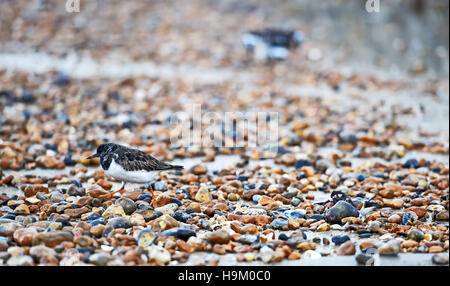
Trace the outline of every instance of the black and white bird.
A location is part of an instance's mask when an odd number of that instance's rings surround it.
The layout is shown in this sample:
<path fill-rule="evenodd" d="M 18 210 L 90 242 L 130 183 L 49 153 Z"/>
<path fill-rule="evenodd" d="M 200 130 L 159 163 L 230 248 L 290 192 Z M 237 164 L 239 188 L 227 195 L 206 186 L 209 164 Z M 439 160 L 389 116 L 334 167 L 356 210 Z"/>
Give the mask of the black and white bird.
<path fill-rule="evenodd" d="M 256 31 L 250 31 L 244 34 L 241 39 L 242 43 L 246 47 L 247 53 L 252 54 L 256 60 L 285 60 L 289 54 L 289 50 L 296 48 L 304 42 L 305 38 L 304 34 L 300 31 L 276 29 L 267 29 Z"/>
<path fill-rule="evenodd" d="M 98 157 L 102 167 L 108 175 L 122 182 L 121 188 L 104 196 L 105 197 L 110 197 L 116 193 L 123 191 L 127 182 L 145 184 L 152 181 L 160 171 L 167 170 L 178 170 L 183 169 L 183 166 L 173 165 L 163 162 L 140 150 L 112 143 L 106 143 L 98 146 L 96 154 L 88 157 L 90 159 Z M 149 186 L 154 202 L 156 201 L 152 187 Z"/>

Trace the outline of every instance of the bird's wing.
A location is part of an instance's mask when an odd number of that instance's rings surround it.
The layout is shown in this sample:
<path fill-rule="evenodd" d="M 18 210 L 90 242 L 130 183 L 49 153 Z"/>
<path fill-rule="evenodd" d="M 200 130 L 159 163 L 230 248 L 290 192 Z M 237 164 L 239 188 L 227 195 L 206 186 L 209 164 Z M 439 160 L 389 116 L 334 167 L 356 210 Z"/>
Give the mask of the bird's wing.
<path fill-rule="evenodd" d="M 165 163 L 144 152 L 137 150 L 131 151 L 125 151 L 122 156 L 119 157 L 116 161 L 123 166 L 124 169 L 128 171 L 137 171 L 141 170 L 152 171 L 174 169 L 178 169 L 177 167 L 167 163 Z"/>

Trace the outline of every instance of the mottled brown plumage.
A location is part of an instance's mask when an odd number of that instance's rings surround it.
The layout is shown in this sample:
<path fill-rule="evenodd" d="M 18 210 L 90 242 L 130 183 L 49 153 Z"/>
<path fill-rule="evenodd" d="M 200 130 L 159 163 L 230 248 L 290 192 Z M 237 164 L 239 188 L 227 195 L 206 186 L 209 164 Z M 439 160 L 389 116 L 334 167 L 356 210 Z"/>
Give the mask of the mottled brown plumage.
<path fill-rule="evenodd" d="M 159 171 L 175 169 L 176 170 L 183 169 L 183 166 L 172 165 L 161 161 L 146 153 L 137 149 L 127 147 L 112 143 L 106 143 L 99 146 L 96 153 L 88 158 L 92 158 L 99 157 L 101 165 L 108 175 L 122 181 L 122 187 L 118 190 L 102 196 L 100 197 L 107 198 L 115 194 L 123 191 L 126 183 L 128 182 L 141 183 L 146 183 L 153 179 L 153 174 Z M 152 187 L 148 186 L 153 198 L 155 198 Z M 157 200 L 153 200 L 154 203 Z"/>
<path fill-rule="evenodd" d="M 163 162 L 155 158 L 151 155 L 137 149 L 131 148 L 116 144 L 112 143 L 107 143 L 105 144 L 101 144 L 97 149 L 97 155 L 100 159 L 101 164 L 103 169 L 108 170 L 112 160 L 114 159 L 116 163 L 121 165 L 126 171 L 138 171 L 142 170 L 149 171 L 155 171 L 175 169 L 183 169 L 183 166 L 172 165 L 168 163 Z"/>

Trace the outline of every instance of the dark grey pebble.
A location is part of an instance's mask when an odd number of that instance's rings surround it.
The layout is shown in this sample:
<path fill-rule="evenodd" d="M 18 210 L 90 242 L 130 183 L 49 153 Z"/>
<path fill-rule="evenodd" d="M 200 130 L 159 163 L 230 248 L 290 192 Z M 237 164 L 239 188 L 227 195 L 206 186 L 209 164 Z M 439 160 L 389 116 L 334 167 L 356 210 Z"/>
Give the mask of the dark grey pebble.
<path fill-rule="evenodd" d="M 341 223 L 341 219 L 347 217 L 359 217 L 359 212 L 355 207 L 350 204 L 342 200 L 338 202 L 331 208 L 329 209 L 325 212 L 325 218 L 327 222 L 332 223 Z"/>
<path fill-rule="evenodd" d="M 152 197 L 150 193 L 144 192 L 146 193 L 143 193 L 140 195 L 139 196 L 137 199 L 139 201 L 145 201 L 149 203 L 152 201 Z"/>
<path fill-rule="evenodd" d="M 353 131 L 348 130 L 344 130 L 340 132 L 338 136 L 340 141 L 340 143 L 345 143 L 356 144 L 358 141 L 358 139 L 356 135 Z"/>
<path fill-rule="evenodd" d="M 360 233 L 359 236 L 361 238 L 369 238 L 371 235 L 371 233 Z"/>
<path fill-rule="evenodd" d="M 408 233 L 408 238 L 411 239 L 415 240 L 419 242 L 424 239 L 425 235 L 424 234 L 421 230 L 417 229 L 411 229 Z"/>
<path fill-rule="evenodd" d="M 373 266 L 374 264 L 374 258 L 373 256 L 362 253 L 361 253 L 357 255 L 356 256 L 355 258 L 359 265 Z"/>
<path fill-rule="evenodd" d="M 114 229 L 119 228 L 130 228 L 132 225 L 130 221 L 130 220 L 127 219 L 122 217 L 115 217 L 117 218 L 113 218 L 108 221 L 108 225 L 112 226 Z"/>
<path fill-rule="evenodd" d="M 287 241 L 289 238 L 289 236 L 284 233 L 280 233 L 282 234 L 279 234 L 278 239 L 280 240 Z"/>
<path fill-rule="evenodd" d="M 307 218 L 310 219 L 321 220 L 325 219 L 325 215 L 321 214 L 313 214 L 311 215 L 307 215 Z"/>
<path fill-rule="evenodd" d="M 103 237 L 109 237 L 109 236 L 112 232 L 114 228 L 110 225 L 108 225 L 105 229 L 103 233 Z"/>
<path fill-rule="evenodd" d="M 196 236 L 196 232 L 194 230 L 182 228 L 174 228 L 167 230 L 160 233 L 158 234 L 168 236 L 173 236 L 175 237 L 186 241 L 189 237 L 194 236 Z"/>
<path fill-rule="evenodd" d="M 415 219 L 417 219 L 417 215 L 415 213 L 411 212 L 405 212 L 403 215 L 401 223 L 402 225 L 406 225 L 410 224 L 407 222 L 414 222 Z"/>
<path fill-rule="evenodd" d="M 170 199 L 172 203 L 176 203 L 179 207 L 183 205 L 183 204 L 180 200 L 176 198 L 170 197 Z"/>
<path fill-rule="evenodd" d="M 376 173 L 372 176 L 380 178 L 385 179 L 385 177 L 384 173 Z"/>
<path fill-rule="evenodd" d="M 188 219 L 192 218 L 192 216 L 182 211 L 177 211 L 171 216 L 177 220 L 185 223 Z"/>
<path fill-rule="evenodd" d="M 93 212 L 92 213 L 88 215 L 87 220 L 91 221 L 97 219 L 101 217 L 101 215 L 99 213 Z"/>
<path fill-rule="evenodd" d="M 136 205 L 137 209 L 142 210 L 148 210 L 152 208 L 150 205 L 150 203 L 146 201 L 142 200 L 138 200 L 137 202 L 136 200 Z"/>
<path fill-rule="evenodd" d="M 297 180 L 300 180 L 304 178 L 307 178 L 306 174 L 303 172 L 299 172 L 297 178 Z"/>
<path fill-rule="evenodd" d="M 298 169 L 300 169 L 305 166 L 312 166 L 311 162 L 307 160 L 299 159 L 301 160 L 296 160 L 295 164 L 295 168 Z"/>
<path fill-rule="evenodd" d="M 159 211 L 155 211 L 149 219 L 149 220 L 153 220 L 163 215 L 163 213 Z"/>
<path fill-rule="evenodd" d="M 0 218 L 3 219 L 9 219 L 14 220 L 17 215 L 18 214 L 12 213 L 8 213 L 4 215 Z"/>
<path fill-rule="evenodd" d="M 73 160 L 71 155 L 66 155 L 63 160 L 63 162 L 64 162 L 66 166 L 74 166 L 76 165 L 76 161 Z"/>
<path fill-rule="evenodd" d="M 95 250 L 95 248 L 91 246 L 85 246 L 83 247 L 77 247 L 76 250 L 80 253 L 84 253 L 82 254 L 87 253 L 92 254 Z"/>
<path fill-rule="evenodd" d="M 291 205 L 296 207 L 297 206 L 301 203 L 301 200 L 299 198 L 295 197 L 291 200 Z"/>
<path fill-rule="evenodd" d="M 369 175 L 364 174 L 360 174 L 357 176 L 357 180 L 360 182 L 364 181 L 365 179 L 369 178 Z"/>
<path fill-rule="evenodd" d="M 437 253 L 432 256 L 432 261 L 434 264 L 441 265 L 448 265 L 449 263 L 449 254 L 448 252 L 446 253 Z"/>
<path fill-rule="evenodd" d="M 333 236 L 331 240 L 332 240 L 332 242 L 336 245 L 340 245 L 344 243 L 345 242 L 350 240 L 350 237 L 347 235 L 335 235 L 337 236 Z"/>
<path fill-rule="evenodd" d="M 401 166 L 404 168 L 414 168 L 416 169 L 420 167 L 420 165 L 417 159 L 413 158 L 406 160 L 405 163 Z"/>
<path fill-rule="evenodd" d="M 289 218 L 304 218 L 304 214 L 300 211 L 296 210 L 288 210 L 284 212 L 284 215 Z"/>
<path fill-rule="evenodd" d="M 132 200 L 131 199 L 122 197 L 117 201 L 120 206 L 122 206 L 122 207 L 124 211 L 127 215 L 131 215 L 137 208 L 136 203 Z"/>
<path fill-rule="evenodd" d="M 250 184 L 245 184 L 244 186 L 244 190 L 251 190 L 256 188 L 256 184 L 252 183 Z"/>
<path fill-rule="evenodd" d="M 100 224 L 104 224 L 106 223 L 106 219 L 105 219 L 102 217 L 100 217 L 100 218 L 92 220 L 93 221 L 88 221 L 88 222 L 91 226 L 95 226 Z"/>
<path fill-rule="evenodd" d="M 55 219 L 55 222 L 58 222 L 62 224 L 62 226 L 71 226 L 71 224 L 67 219 L 60 217 L 59 217 Z"/>
<path fill-rule="evenodd" d="M 246 176 L 241 175 L 237 177 L 237 181 L 238 180 L 242 182 L 244 182 L 248 180 L 248 177 Z"/>
<path fill-rule="evenodd" d="M 288 225 L 288 220 L 283 218 L 278 218 L 274 219 L 270 225 L 273 229 L 279 229 L 283 228 L 283 227 Z"/>

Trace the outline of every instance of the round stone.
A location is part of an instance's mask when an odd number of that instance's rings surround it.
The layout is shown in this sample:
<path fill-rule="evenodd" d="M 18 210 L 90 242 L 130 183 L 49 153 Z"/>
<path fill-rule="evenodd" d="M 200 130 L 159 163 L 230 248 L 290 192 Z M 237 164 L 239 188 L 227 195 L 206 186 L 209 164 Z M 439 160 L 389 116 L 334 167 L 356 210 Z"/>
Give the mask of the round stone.
<path fill-rule="evenodd" d="M 138 236 L 137 241 L 137 245 L 144 248 L 149 246 L 153 244 L 155 241 L 157 237 L 157 235 L 152 229 L 148 228 L 141 230 Z"/>

